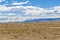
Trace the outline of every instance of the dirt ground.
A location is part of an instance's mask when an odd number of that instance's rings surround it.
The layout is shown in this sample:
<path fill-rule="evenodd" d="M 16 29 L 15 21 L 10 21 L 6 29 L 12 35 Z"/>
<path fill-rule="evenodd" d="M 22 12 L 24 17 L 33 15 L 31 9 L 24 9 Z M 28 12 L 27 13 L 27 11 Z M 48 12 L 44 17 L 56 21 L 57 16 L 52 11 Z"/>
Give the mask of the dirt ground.
<path fill-rule="evenodd" d="M 60 22 L 34 22 L 36 23 L 32 22 L 34 23 L 4 23 L 0 24 L 0 40 L 60 40 Z"/>

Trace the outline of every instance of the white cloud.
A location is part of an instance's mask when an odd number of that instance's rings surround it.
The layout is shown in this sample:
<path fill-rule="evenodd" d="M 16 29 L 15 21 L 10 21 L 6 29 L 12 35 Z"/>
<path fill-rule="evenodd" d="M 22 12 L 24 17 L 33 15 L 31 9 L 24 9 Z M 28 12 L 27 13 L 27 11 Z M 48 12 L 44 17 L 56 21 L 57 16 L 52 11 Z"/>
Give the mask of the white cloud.
<path fill-rule="evenodd" d="M 30 1 L 27 1 L 23 2 L 13 2 L 12 5 L 21 5 L 26 4 Z"/>
<path fill-rule="evenodd" d="M 9 13 L 6 15 L 13 15 L 13 16 L 17 14 L 13 13 Z"/>
<path fill-rule="evenodd" d="M 0 0 L 0 2 L 5 1 L 7 0 Z"/>
<path fill-rule="evenodd" d="M 10 6 L 12 7 L 2 6 L 1 4 L 0 9 L 0 11 L 18 11 L 16 10 L 24 12 L 24 15 L 22 16 L 19 15 L 15 16 L 3 16 L 7 18 L 8 22 L 11 21 L 9 22 L 16 21 L 21 21 L 22 23 L 22 21 L 35 19 L 42 18 L 60 18 L 60 6 L 52 7 L 52 9 L 47 10 L 49 9 L 47 9 L 34 6 Z M 9 13 L 6 15 L 16 15 L 15 12 L 13 13 Z M 0 17 L 0 18 L 4 18 L 2 17 Z M 56 13 L 56 11 L 57 11 L 57 12 Z M 3 13 L 3 15 L 4 15 L 4 14 Z"/>
<path fill-rule="evenodd" d="M 0 11 L 10 11 L 11 7 L 8 7 L 4 5 L 0 5 Z"/>

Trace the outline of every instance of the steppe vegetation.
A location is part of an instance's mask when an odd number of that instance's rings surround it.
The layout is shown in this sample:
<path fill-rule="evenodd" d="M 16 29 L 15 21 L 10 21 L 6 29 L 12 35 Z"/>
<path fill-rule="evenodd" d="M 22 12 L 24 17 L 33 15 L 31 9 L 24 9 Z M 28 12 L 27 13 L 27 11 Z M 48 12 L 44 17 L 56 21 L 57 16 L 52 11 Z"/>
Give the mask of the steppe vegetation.
<path fill-rule="evenodd" d="M 27 22 L 23 23 L 4 23 L 0 24 L 0 40 L 60 40 L 60 22 L 37 22 L 33 23 L 35 22 L 29 23 L 25 23 Z"/>

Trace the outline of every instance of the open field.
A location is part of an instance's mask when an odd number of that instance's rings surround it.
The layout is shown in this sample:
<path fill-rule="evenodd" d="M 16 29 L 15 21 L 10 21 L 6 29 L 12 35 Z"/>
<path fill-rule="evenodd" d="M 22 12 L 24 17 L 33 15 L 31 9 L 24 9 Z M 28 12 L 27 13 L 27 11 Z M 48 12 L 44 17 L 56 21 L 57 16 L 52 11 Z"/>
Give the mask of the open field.
<path fill-rule="evenodd" d="M 0 40 L 60 40 L 60 22 L 37 22 L 33 23 L 4 23 L 0 24 Z"/>

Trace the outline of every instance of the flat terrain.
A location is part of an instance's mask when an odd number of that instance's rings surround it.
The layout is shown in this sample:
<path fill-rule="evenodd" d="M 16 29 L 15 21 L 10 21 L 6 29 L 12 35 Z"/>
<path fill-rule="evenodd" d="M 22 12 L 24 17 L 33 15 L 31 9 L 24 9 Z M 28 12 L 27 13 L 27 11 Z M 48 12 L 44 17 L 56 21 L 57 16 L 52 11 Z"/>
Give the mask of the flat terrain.
<path fill-rule="evenodd" d="M 0 40 L 60 40 L 60 22 L 34 22 L 36 23 L 32 22 L 34 23 L 4 23 L 0 24 Z"/>

